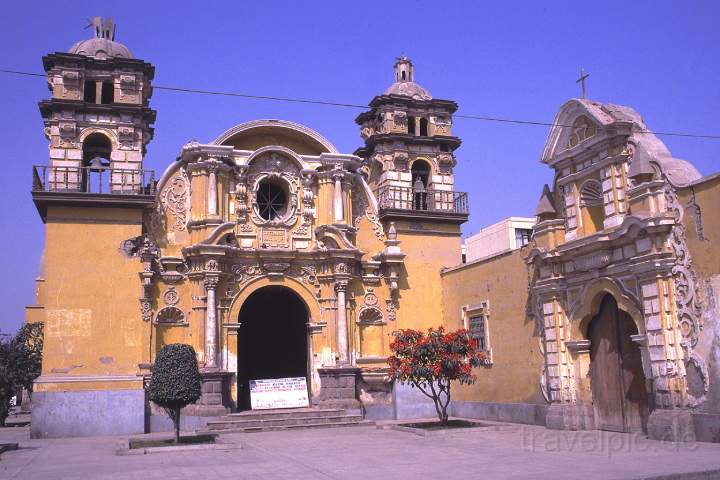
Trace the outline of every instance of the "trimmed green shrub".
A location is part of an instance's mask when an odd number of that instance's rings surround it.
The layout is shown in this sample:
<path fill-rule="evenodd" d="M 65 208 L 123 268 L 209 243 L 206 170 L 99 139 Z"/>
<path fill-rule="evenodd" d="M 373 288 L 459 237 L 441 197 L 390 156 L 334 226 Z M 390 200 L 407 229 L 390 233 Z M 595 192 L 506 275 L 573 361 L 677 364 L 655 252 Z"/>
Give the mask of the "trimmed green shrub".
<path fill-rule="evenodd" d="M 148 388 L 149 400 L 161 407 L 173 421 L 175 432 L 175 442 L 179 443 L 180 433 L 180 413 L 182 408 L 197 401 L 201 395 L 201 376 L 199 372 L 196 353 L 192 346 L 185 344 L 171 344 L 162 348 L 157 356 Z"/>

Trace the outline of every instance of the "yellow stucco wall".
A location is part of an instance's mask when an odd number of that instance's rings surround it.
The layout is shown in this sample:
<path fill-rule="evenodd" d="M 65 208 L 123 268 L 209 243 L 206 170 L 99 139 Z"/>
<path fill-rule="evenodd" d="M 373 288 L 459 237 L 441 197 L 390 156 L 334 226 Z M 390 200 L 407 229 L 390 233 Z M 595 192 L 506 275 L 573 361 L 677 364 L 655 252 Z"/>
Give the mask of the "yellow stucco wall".
<path fill-rule="evenodd" d="M 45 306 L 45 351 L 42 375 L 48 377 L 108 375 L 113 376 L 135 374 L 147 350 L 146 339 L 149 335 L 149 325 L 141 321 L 139 300 L 140 294 L 138 275 L 141 265 L 137 258 L 128 257 L 121 252 L 122 241 L 141 235 L 142 212 L 138 210 L 107 208 L 84 208 L 50 207 L 47 214 L 46 265 L 44 292 Z M 117 382 L 110 384 L 85 382 L 62 386 L 63 389 L 104 388 L 118 388 Z M 54 389 L 53 384 L 40 384 L 42 390 Z"/>
<path fill-rule="evenodd" d="M 475 306 L 484 301 L 489 301 L 489 315 L 488 326 L 493 365 L 476 369 L 477 383 L 467 386 L 455 385 L 452 399 L 463 401 L 545 404 L 539 385 L 543 359 L 539 345 L 539 338 L 534 335 L 535 323 L 526 316 L 527 282 L 527 269 L 524 259 L 527 249 L 520 249 L 484 260 L 451 269 L 442 274 L 441 286 L 444 304 L 446 328 L 455 330 L 464 326 L 461 309 L 464 305 Z"/>
<path fill-rule="evenodd" d="M 401 249 L 406 255 L 400 275 L 399 290 L 399 305 L 396 324 L 392 326 L 392 330 L 410 328 L 424 330 L 430 327 L 439 327 L 443 322 L 443 299 L 440 284 L 440 269 L 460 263 L 461 257 L 461 240 L 459 226 L 426 222 L 397 222 L 396 226 Z M 418 229 L 421 224 L 423 229 Z"/>
<path fill-rule="evenodd" d="M 678 195 L 681 205 L 685 206 L 684 219 L 686 230 L 686 242 L 692 256 L 695 269 L 698 275 L 706 278 L 720 273 L 720 257 L 717 253 L 717 247 L 720 243 L 720 211 L 717 207 L 720 203 L 720 176 L 716 176 L 706 181 L 702 182 L 691 187 L 680 190 Z M 696 203 L 700 208 L 700 217 L 696 216 L 693 208 L 688 205 L 693 195 Z M 703 239 L 699 239 L 698 228 L 698 218 L 700 219 Z"/>

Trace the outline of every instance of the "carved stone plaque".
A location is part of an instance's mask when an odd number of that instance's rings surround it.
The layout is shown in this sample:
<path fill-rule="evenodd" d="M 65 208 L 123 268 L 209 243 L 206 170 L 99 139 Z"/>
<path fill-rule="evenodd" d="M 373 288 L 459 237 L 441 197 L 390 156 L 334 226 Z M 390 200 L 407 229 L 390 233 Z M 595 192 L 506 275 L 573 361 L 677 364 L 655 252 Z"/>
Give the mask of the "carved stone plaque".
<path fill-rule="evenodd" d="M 263 228 L 261 231 L 261 244 L 265 246 L 285 247 L 288 246 L 288 240 L 287 231 L 283 229 Z"/>

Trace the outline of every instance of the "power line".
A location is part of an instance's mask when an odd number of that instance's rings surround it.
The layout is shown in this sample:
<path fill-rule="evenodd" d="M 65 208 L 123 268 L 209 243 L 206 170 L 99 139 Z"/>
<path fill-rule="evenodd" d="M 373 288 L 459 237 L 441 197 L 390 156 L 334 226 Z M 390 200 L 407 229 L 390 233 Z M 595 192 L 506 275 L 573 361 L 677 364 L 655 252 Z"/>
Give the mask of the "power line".
<path fill-rule="evenodd" d="M 174 92 L 220 96 L 243 98 L 259 100 L 265 100 L 339 107 L 363 109 L 370 108 L 366 105 L 299 98 L 257 95 L 235 92 L 228 92 L 158 85 L 153 85 L 152 89 Z M 463 119 L 522 125 L 544 126 L 566 128 L 573 128 L 574 126 L 549 122 L 526 120 L 464 114 L 457 114 L 453 117 Z M 712 135 L 672 132 L 664 132 L 645 130 L 635 130 L 634 133 L 704 139 L 720 140 L 720 135 Z M 26 76 L 41 77 L 45 78 L 47 74 L 6 69 L 0 69 L 0 73 Z"/>

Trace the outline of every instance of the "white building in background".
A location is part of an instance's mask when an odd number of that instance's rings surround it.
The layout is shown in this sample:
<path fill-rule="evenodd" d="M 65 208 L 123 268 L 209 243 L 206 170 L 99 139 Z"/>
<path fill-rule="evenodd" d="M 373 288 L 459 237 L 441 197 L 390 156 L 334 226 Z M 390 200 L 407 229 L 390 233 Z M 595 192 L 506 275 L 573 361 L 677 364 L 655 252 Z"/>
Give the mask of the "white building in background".
<path fill-rule="evenodd" d="M 529 242 L 532 235 L 532 230 L 535 223 L 535 218 L 531 217 L 509 217 L 487 227 L 483 228 L 477 233 L 467 238 L 463 246 L 463 256 L 466 262 L 482 259 L 501 253 L 519 248 L 525 245 Z"/>

